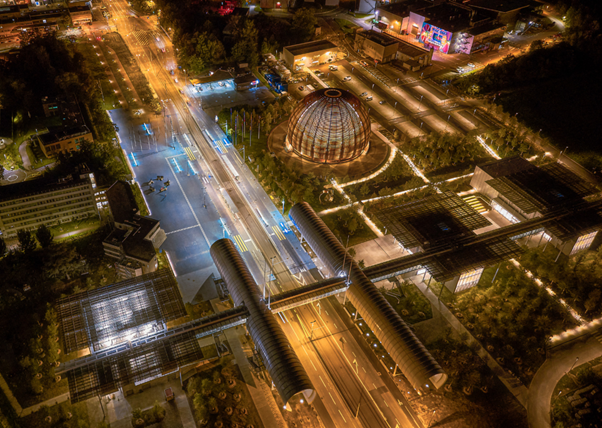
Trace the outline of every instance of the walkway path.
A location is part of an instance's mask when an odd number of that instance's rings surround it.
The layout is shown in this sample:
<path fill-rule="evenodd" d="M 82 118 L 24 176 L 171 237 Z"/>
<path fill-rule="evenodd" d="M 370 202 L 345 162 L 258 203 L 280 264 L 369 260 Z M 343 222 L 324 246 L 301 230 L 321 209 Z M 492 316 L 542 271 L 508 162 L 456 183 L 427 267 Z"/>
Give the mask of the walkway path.
<path fill-rule="evenodd" d="M 285 428 L 287 426 L 277 406 L 269 388 L 264 381 L 255 377 L 250 368 L 249 361 L 238 336 L 238 332 L 235 328 L 225 329 L 225 335 L 241 372 L 246 385 L 265 427 L 281 427 Z"/>
<path fill-rule="evenodd" d="M 31 169 L 31 162 L 27 153 L 26 149 L 29 142 L 29 140 L 24 140 L 19 147 L 19 152 L 23 162 L 23 168 L 27 171 Z"/>
<path fill-rule="evenodd" d="M 524 407 L 527 407 L 528 389 L 521 383 L 519 379 L 505 371 L 460 322 L 426 285 L 422 280 L 422 275 L 411 278 L 411 279 L 430 302 L 433 309 L 439 311 L 445 320 L 462 336 L 466 335 L 469 337 L 464 343 L 472 347 L 474 342 L 478 345 L 477 353 L 500 380 Z"/>
<path fill-rule="evenodd" d="M 547 358 L 543 365 L 539 368 L 532 381 L 529 389 L 527 405 L 527 413 L 528 423 L 530 428 L 551 428 L 550 407 L 553 392 L 558 382 L 573 365 L 577 357 L 579 358 L 577 366 L 584 364 L 602 355 L 602 344 L 597 338 L 592 336 L 586 342 L 580 341 L 572 344 L 559 350 L 555 347 L 555 353 Z"/>

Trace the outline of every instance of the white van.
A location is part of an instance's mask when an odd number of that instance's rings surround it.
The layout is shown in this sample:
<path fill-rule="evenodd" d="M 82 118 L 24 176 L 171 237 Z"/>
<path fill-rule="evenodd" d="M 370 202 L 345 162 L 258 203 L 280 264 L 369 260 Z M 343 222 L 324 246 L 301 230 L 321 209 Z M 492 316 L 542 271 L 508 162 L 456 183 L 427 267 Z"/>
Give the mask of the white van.
<path fill-rule="evenodd" d="M 315 88 L 314 87 L 310 85 L 306 85 L 306 89 L 310 92 L 316 91 L 315 90 Z"/>

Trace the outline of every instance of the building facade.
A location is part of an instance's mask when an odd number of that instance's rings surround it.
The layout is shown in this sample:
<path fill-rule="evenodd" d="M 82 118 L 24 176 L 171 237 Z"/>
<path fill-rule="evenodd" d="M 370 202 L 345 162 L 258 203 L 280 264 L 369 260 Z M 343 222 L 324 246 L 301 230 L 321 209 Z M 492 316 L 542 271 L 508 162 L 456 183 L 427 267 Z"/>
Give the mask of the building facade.
<path fill-rule="evenodd" d="M 372 30 L 366 31 L 358 31 L 355 37 L 354 48 L 356 52 L 360 52 L 372 58 L 375 62 L 386 63 L 395 59 L 399 46 L 399 42 L 394 38 L 385 34 Z"/>
<path fill-rule="evenodd" d="M 330 62 L 337 61 L 339 56 L 339 48 L 331 42 L 324 40 L 319 40 L 285 47 L 281 57 L 285 62 L 288 68 L 292 71 L 302 71 L 304 67 L 311 67 Z"/>
<path fill-rule="evenodd" d="M 159 248 L 166 239 L 165 233 L 160 227 L 160 221 L 147 217 L 141 216 L 132 190 L 129 183 L 124 181 L 117 181 L 105 192 L 113 219 L 114 229 L 103 242 L 105 255 L 116 260 L 115 265 L 119 279 L 130 278 L 153 272 L 157 269 L 158 264 L 155 250 Z"/>
<path fill-rule="evenodd" d="M 55 226 L 77 220 L 98 216 L 95 192 L 96 185 L 93 174 L 87 173 L 75 174 L 59 181 L 49 182 L 43 179 L 19 183 L 0 187 L 0 232 L 4 238 L 12 239 L 16 237 L 19 230 L 33 231 L 42 225 Z"/>
<path fill-rule="evenodd" d="M 86 140 L 93 143 L 93 136 L 87 126 L 84 125 L 62 130 L 54 131 L 44 134 L 38 135 L 38 141 L 45 156 L 50 158 L 55 156 L 62 152 L 68 152 L 80 149 L 80 144 Z"/>

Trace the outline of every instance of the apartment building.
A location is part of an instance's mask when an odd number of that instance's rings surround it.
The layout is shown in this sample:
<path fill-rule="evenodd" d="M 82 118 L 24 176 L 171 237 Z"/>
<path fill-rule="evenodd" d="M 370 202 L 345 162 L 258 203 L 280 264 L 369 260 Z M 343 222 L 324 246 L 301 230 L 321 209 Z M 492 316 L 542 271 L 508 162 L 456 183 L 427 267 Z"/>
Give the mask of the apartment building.
<path fill-rule="evenodd" d="M 43 224 L 49 227 L 87 218 L 98 215 L 95 193 L 96 186 L 93 174 L 86 170 L 58 180 L 56 178 L 48 179 L 43 178 L 0 187 L 0 235 L 6 239 L 12 239 L 16 237 L 19 230 L 26 230 L 33 231 Z"/>

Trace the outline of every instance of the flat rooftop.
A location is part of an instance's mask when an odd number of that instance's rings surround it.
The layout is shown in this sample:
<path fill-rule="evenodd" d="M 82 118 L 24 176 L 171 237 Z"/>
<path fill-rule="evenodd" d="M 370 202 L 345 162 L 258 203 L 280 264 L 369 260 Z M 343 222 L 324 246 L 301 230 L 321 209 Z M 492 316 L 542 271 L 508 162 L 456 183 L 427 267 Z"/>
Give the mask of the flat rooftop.
<path fill-rule="evenodd" d="M 35 180 L 21 182 L 4 186 L 0 186 L 0 203 L 23 198 L 34 195 L 43 194 L 54 191 L 82 185 L 89 182 L 88 172 L 74 173 L 66 177 L 58 178 L 52 175 L 44 176 Z"/>
<path fill-rule="evenodd" d="M 501 13 L 509 12 L 541 4 L 531 0 L 467 0 L 464 4 L 470 7 L 481 8 L 497 12 L 503 12 Z"/>
<path fill-rule="evenodd" d="M 443 243 L 452 244 L 454 240 L 473 234 L 474 230 L 489 226 L 489 221 L 452 192 L 447 192 L 382 210 L 376 216 L 405 248 L 419 247 L 423 249 L 432 247 Z"/>
<path fill-rule="evenodd" d="M 425 49 L 419 47 L 404 40 L 400 39 L 399 42 L 398 52 L 400 52 L 408 56 L 415 58 L 429 53 L 429 51 Z"/>
<path fill-rule="evenodd" d="M 86 125 L 79 126 L 73 127 L 66 129 L 55 130 L 48 133 L 39 135 L 38 138 L 40 142 L 44 145 L 49 145 L 68 139 L 79 136 L 85 135 L 91 133 Z"/>
<path fill-rule="evenodd" d="M 337 46 L 331 42 L 326 40 L 319 40 L 290 46 L 285 47 L 284 49 L 290 52 L 293 56 L 297 56 L 323 50 L 338 50 Z"/>
<path fill-rule="evenodd" d="M 365 38 L 382 46 L 389 46 L 400 42 L 396 39 L 383 33 L 372 30 L 367 30 L 365 31 L 361 31 L 357 32 L 357 35 Z"/>
<path fill-rule="evenodd" d="M 486 183 L 497 191 L 525 213 L 542 212 L 562 206 L 566 206 L 594 193 L 595 189 L 576 175 L 558 163 L 551 163 L 538 167 L 519 157 L 514 157 L 478 166 L 485 172 L 492 176 Z"/>

